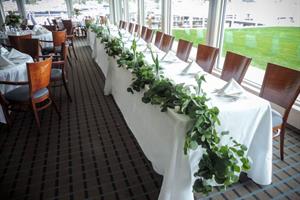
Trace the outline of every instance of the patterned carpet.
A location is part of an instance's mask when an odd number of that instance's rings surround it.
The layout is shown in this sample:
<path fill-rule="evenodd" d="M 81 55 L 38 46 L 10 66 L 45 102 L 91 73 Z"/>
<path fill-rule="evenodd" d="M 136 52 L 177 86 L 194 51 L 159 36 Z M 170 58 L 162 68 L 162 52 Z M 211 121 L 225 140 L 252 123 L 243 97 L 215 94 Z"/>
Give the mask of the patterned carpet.
<path fill-rule="evenodd" d="M 40 112 L 41 122 L 41 132 L 37 131 L 34 119 L 31 113 L 17 113 L 13 127 L 9 132 L 4 125 L 0 125 L 0 199 L 29 199 L 55 199 L 59 200 L 66 199 L 77 199 L 134 200 L 157 200 L 162 181 L 162 177 L 154 172 L 151 164 L 144 155 L 134 137 L 125 122 L 112 97 L 103 95 L 104 79 L 100 70 L 91 58 L 91 51 L 87 44 L 85 39 L 76 40 L 78 60 L 73 59 L 73 67 L 69 69 L 69 85 L 71 94 L 74 102 L 70 104 L 63 88 L 52 88 L 56 101 L 62 113 L 62 118 L 60 122 L 54 110 L 48 109 Z M 286 154 L 284 163 L 279 158 L 279 144 L 277 140 L 274 141 L 273 172 L 273 183 L 268 186 L 259 186 L 242 175 L 240 182 L 224 191 L 216 191 L 205 197 L 197 194 L 195 198 L 220 199 L 300 199 L 300 134 L 288 130 L 285 149 Z"/>

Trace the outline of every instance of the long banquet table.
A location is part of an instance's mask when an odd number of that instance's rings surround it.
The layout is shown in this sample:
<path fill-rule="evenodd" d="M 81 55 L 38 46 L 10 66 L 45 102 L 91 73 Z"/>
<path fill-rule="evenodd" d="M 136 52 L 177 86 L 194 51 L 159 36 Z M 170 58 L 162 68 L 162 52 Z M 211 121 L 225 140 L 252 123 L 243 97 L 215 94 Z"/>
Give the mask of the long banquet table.
<path fill-rule="evenodd" d="M 92 31 L 88 30 L 88 41 L 93 51 L 93 56 L 106 78 L 104 91 L 106 95 L 112 95 L 121 111 L 129 127 L 136 138 L 145 155 L 152 163 L 154 170 L 163 176 L 163 180 L 161 190 L 159 196 L 159 200 L 194 200 L 192 188 L 195 179 L 193 175 L 198 170 L 198 163 L 202 156 L 203 152 L 200 147 L 194 151 L 189 151 L 188 155 L 184 155 L 183 148 L 186 134 L 191 124 L 190 120 L 186 115 L 177 114 L 172 108 L 165 112 L 161 112 L 158 105 L 145 104 L 141 101 L 142 93 L 135 92 L 134 94 L 127 92 L 127 87 L 131 84 L 133 76 L 129 70 L 118 67 L 116 59 L 110 57 L 105 53 L 104 46 Z M 271 183 L 272 173 L 272 139 L 271 116 L 271 108 L 269 102 L 262 99 L 250 93 L 245 91 L 240 99 L 234 100 L 215 96 L 212 91 L 223 86 L 225 82 L 217 77 L 207 74 L 206 81 L 203 85 L 203 89 L 211 97 L 210 106 L 216 106 L 220 109 L 219 117 L 221 125 L 217 127 L 218 131 L 229 131 L 230 135 L 221 138 L 221 144 L 228 144 L 228 137 L 231 136 L 240 143 L 248 147 L 247 155 L 251 158 L 251 170 L 246 173 L 254 182 L 263 185 L 267 185 Z M 197 73 L 204 73 L 199 66 L 194 63 L 190 64 L 178 60 L 173 53 L 169 53 L 166 58 L 173 62 L 161 62 L 163 70 L 165 76 L 171 79 L 176 83 L 182 83 L 195 85 L 195 81 L 192 76 Z M 151 63 L 152 60 L 149 52 L 144 52 L 146 61 Z M 140 51 L 144 51 L 146 45 L 140 40 L 138 47 Z M 125 47 L 129 48 L 131 44 L 131 39 L 123 38 L 125 42 Z M 154 49 L 160 57 L 162 53 L 158 49 Z M 115 30 L 111 33 L 117 35 Z"/>

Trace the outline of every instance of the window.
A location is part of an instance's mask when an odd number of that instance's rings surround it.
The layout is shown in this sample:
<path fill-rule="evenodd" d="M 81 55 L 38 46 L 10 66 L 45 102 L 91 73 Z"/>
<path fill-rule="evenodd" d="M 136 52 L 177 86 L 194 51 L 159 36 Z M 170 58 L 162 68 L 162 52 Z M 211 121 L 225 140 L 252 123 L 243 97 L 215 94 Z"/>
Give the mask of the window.
<path fill-rule="evenodd" d="M 204 44 L 206 40 L 206 35 L 207 23 L 209 4 L 209 0 L 172 0 L 172 33 L 176 40 L 180 39 L 184 39 L 193 42 L 194 46 L 200 43 Z"/>
<path fill-rule="evenodd" d="M 46 0 L 25 0 L 25 5 L 26 15 L 29 22 L 29 24 L 48 24 L 47 18 L 51 19 L 52 18 L 56 17 L 67 18 L 68 16 L 67 11 L 67 7 L 65 1 L 66 0 L 50 0 L 52 1 Z"/>
<path fill-rule="evenodd" d="M 15 0 L 2 0 L 3 7 L 5 15 L 7 15 L 9 11 L 14 11 L 12 12 L 18 13 L 18 9 L 17 4 Z"/>
<path fill-rule="evenodd" d="M 129 17 L 129 21 L 132 22 L 133 22 L 137 23 L 138 21 L 138 5 L 137 0 L 128 0 Z"/>
<path fill-rule="evenodd" d="M 223 41 L 222 56 L 223 58 L 227 51 L 232 51 L 252 58 L 251 66 L 255 67 L 252 77 L 247 76 L 247 79 L 253 80 L 257 79 L 257 76 L 260 76 L 258 83 L 262 81 L 264 71 L 256 69 L 259 68 L 264 70 L 268 62 L 273 63 L 300 70 L 300 1 L 296 0 L 267 0 L 263 1 L 247 0 L 232 0 L 227 2 L 225 20 L 225 25 Z"/>
<path fill-rule="evenodd" d="M 76 17 L 81 19 L 85 17 L 85 16 L 89 16 L 95 18 L 101 16 L 105 16 L 109 17 L 109 0 L 101 0 L 103 1 L 95 0 L 73 0 L 73 15 Z"/>
<path fill-rule="evenodd" d="M 161 0 L 144 0 L 144 8 L 145 10 L 144 15 L 145 19 L 144 24 L 149 27 L 153 29 L 161 29 L 161 2 L 162 4 Z"/>

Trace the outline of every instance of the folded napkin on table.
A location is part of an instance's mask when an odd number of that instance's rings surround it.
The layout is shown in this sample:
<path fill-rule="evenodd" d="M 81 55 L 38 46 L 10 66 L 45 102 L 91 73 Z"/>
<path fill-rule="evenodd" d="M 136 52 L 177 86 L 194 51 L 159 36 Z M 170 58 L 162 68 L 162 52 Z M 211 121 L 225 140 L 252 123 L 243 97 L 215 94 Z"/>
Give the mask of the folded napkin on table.
<path fill-rule="evenodd" d="M 228 83 L 224 85 L 221 89 L 217 90 L 217 94 L 220 96 L 228 96 L 237 97 L 243 94 L 244 90 L 234 79 L 231 79 Z"/>
<path fill-rule="evenodd" d="M 1 48 L 1 55 L 9 53 L 8 52 L 8 50 L 6 48 L 2 47 Z"/>
<path fill-rule="evenodd" d="M 14 65 L 9 59 L 2 55 L 0 55 L 0 68 L 5 68 L 9 66 L 13 66 Z"/>
<path fill-rule="evenodd" d="M 7 58 L 11 60 L 16 59 L 23 59 L 27 58 L 26 54 L 23 53 L 13 48 L 8 55 Z"/>
<path fill-rule="evenodd" d="M 161 61 L 164 62 L 172 63 L 173 62 L 179 61 L 179 60 L 173 52 L 169 51 L 169 52 L 165 54 L 166 55 L 162 57 Z"/>
<path fill-rule="evenodd" d="M 190 63 L 188 63 L 186 67 L 181 71 L 181 75 L 195 75 L 199 73 L 203 74 L 204 72 L 202 68 L 193 61 Z"/>

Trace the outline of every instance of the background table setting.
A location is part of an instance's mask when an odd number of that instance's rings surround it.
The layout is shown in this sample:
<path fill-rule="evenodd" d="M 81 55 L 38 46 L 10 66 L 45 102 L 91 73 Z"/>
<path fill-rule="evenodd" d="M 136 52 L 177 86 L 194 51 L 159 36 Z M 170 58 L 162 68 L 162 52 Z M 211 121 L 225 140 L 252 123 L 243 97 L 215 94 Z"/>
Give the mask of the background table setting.
<path fill-rule="evenodd" d="M 32 30 L 9 30 L 0 33 L 0 39 L 3 40 L 8 40 L 8 36 L 10 35 L 15 36 L 26 35 L 31 34 L 32 36 L 32 38 L 47 41 L 52 41 L 52 32 L 40 25 L 35 25 Z M 53 45 L 52 43 L 48 42 L 41 42 L 41 44 L 43 48 L 48 47 L 52 47 Z"/>
<path fill-rule="evenodd" d="M 118 66 L 117 59 L 108 56 L 105 52 L 104 46 L 92 31 L 88 30 L 89 43 L 93 51 L 94 58 L 106 77 L 104 94 L 108 95 L 112 95 L 121 111 L 128 125 L 138 142 L 147 158 L 152 162 L 153 167 L 157 173 L 163 175 L 163 182 L 159 197 L 160 200 L 171 200 L 194 199 L 192 187 L 195 180 L 194 174 L 197 170 L 199 161 L 203 154 L 203 149 L 199 148 L 184 155 L 183 147 L 185 142 L 185 136 L 191 125 L 191 120 L 186 116 L 178 113 L 173 109 L 168 109 L 167 112 L 161 112 L 158 105 L 145 104 L 141 101 L 143 94 L 136 91 L 133 95 L 127 91 L 128 86 L 132 83 L 133 75 L 129 70 Z M 219 116 L 221 123 L 217 128 L 218 132 L 225 131 L 229 131 L 230 135 L 221 137 L 221 144 L 226 144 L 230 142 L 229 137 L 233 137 L 238 142 L 244 145 L 248 148 L 247 155 L 250 159 L 251 163 L 251 170 L 247 172 L 248 177 L 258 184 L 267 185 L 271 183 L 272 179 L 272 137 L 271 108 L 269 102 L 254 95 L 246 91 L 236 82 L 232 80 L 227 83 L 219 78 L 205 72 L 194 62 L 184 62 L 177 58 L 174 52 L 170 51 L 167 54 L 161 51 L 153 45 L 147 44 L 141 38 L 137 42 L 137 50 L 144 53 L 145 59 L 148 63 L 153 63 L 150 47 L 155 57 L 157 55 L 160 62 L 162 74 L 166 77 L 178 84 L 184 83 L 192 88 L 197 84 L 193 76 L 205 75 L 206 82 L 202 85 L 203 90 L 210 99 L 209 105 L 218 107 L 220 111 Z M 123 36 L 124 48 L 130 49 L 132 42 L 132 36 L 123 31 Z M 114 37 L 118 37 L 119 33 L 116 27 L 111 27 L 110 34 Z"/>
<path fill-rule="evenodd" d="M 27 81 L 27 72 L 26 63 L 31 62 L 33 62 L 33 59 L 28 55 L 20 52 L 15 49 L 11 49 L 11 51 L 6 50 L 4 47 L 1 47 L 0 64 L 0 80 L 3 81 Z M 0 84 L 0 90 L 2 94 L 6 93 L 15 88 L 20 86 L 10 85 L 6 85 Z M 4 123 L 6 122 L 3 114 L 1 106 L 0 107 L 0 122 Z"/>

